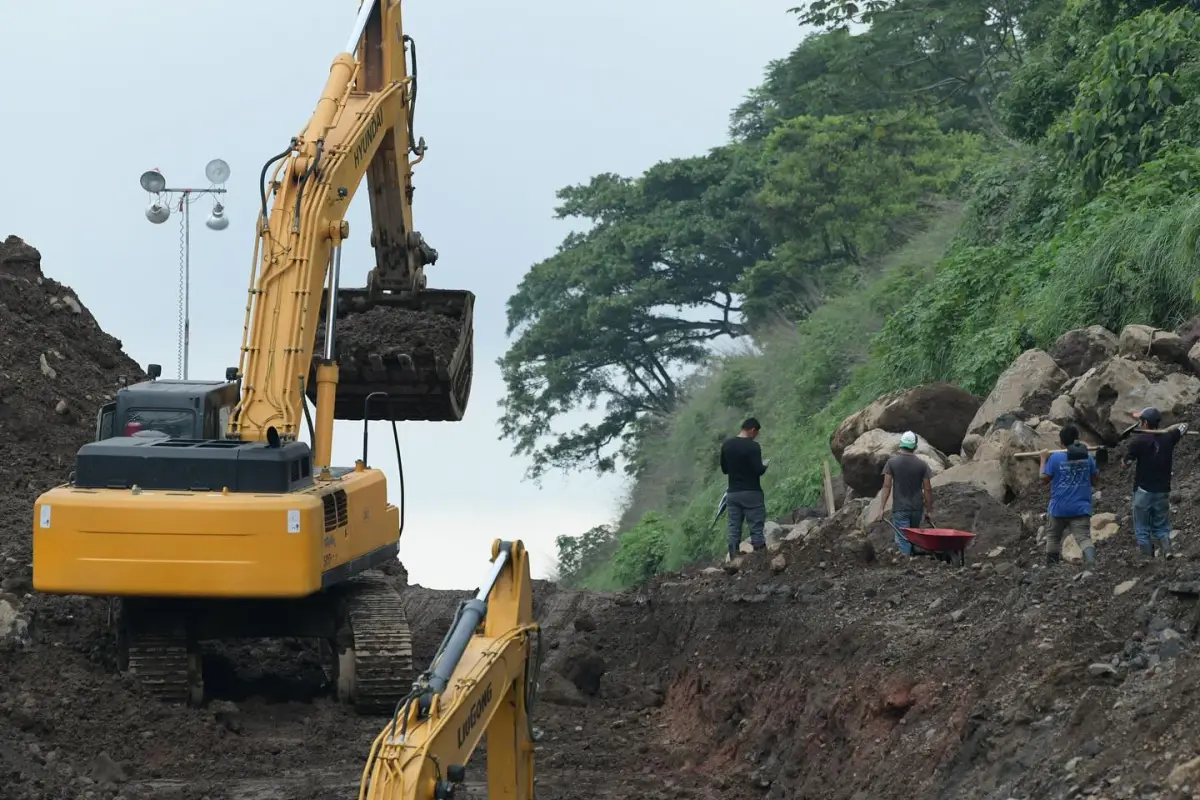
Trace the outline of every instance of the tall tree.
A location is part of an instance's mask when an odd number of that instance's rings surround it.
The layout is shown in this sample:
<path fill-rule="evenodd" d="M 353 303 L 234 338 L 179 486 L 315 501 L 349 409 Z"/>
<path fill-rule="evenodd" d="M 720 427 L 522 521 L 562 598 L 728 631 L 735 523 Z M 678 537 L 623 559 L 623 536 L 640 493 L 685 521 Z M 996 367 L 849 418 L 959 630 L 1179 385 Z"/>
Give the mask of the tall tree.
<path fill-rule="evenodd" d="M 991 133 L 1004 135 L 992 109 L 996 98 L 1014 70 L 1024 62 L 1030 44 L 1025 28 L 1044 25 L 1053 0 L 813 0 L 791 10 L 802 24 L 825 30 L 846 30 L 851 25 L 867 25 L 870 29 L 862 35 L 870 45 L 874 70 L 927 111 L 972 103 Z"/>
<path fill-rule="evenodd" d="M 742 336 L 741 306 L 732 289 L 746 269 L 769 254 L 769 244 L 750 200 L 761 183 L 755 151 L 743 145 L 729 145 L 704 156 L 659 163 L 635 180 L 608 174 L 560 191 L 557 217 L 587 220 L 592 228 L 568 236 L 555 255 L 533 266 L 508 303 L 508 334 L 519 333 L 500 363 L 506 385 L 500 437 L 513 441 L 515 454 L 532 457 L 531 478 L 551 469 L 591 468 L 603 472 L 614 470 L 623 444 L 640 416 L 670 413 L 680 400 L 679 370 L 704 360 L 714 339 Z M 602 419 L 568 432 L 555 431 L 553 423 L 565 413 L 602 408 Z"/>

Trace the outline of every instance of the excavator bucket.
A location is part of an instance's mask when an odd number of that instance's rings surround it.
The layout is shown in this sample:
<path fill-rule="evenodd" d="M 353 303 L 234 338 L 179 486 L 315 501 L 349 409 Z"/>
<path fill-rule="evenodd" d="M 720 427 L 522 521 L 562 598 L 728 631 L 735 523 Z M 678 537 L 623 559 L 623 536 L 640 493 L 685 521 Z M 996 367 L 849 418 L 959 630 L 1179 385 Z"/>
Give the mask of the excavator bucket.
<path fill-rule="evenodd" d="M 340 367 L 335 403 L 335 420 L 459 421 L 465 413 L 471 387 L 473 368 L 473 316 L 474 294 L 468 291 L 427 289 L 414 296 L 371 293 L 365 289 L 338 289 L 334 351 Z M 322 294 L 322 307 L 306 394 L 315 404 L 317 391 L 315 371 L 324 349 L 327 291 Z M 387 397 L 373 397 L 367 405 L 368 396 L 382 391 Z"/>

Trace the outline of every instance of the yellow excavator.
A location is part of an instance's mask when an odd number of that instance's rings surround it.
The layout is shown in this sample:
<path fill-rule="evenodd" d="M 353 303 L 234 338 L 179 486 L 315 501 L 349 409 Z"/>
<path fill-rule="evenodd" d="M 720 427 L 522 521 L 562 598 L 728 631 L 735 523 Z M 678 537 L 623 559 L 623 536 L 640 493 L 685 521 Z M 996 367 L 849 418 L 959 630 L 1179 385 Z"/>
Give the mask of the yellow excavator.
<path fill-rule="evenodd" d="M 424 157 L 425 142 L 413 134 L 417 79 L 415 42 L 401 28 L 400 0 L 363 0 L 346 51 L 336 56 L 315 111 L 304 130 L 262 168 L 259 218 L 239 366 L 228 369 L 225 383 L 152 379 L 124 388 L 98 415 L 96 439 L 80 448 L 70 481 L 39 496 L 33 514 L 33 578 L 39 592 L 110 597 L 120 666 L 163 699 L 199 703 L 205 698 L 200 646 L 203 641 L 237 638 L 305 638 L 318 640 L 339 699 L 366 713 L 390 713 L 411 688 L 413 677 L 410 632 L 398 591 L 380 569 L 396 562 L 403 523 L 403 472 L 398 506 L 389 502 L 384 473 L 368 465 L 367 423 L 390 419 L 399 456 L 398 420 L 458 421 L 466 410 L 472 378 L 474 296 L 470 292 L 427 289 L 425 271 L 438 257 L 412 225 L 412 167 Z M 344 216 L 364 176 L 369 189 L 375 262 L 364 289 L 341 289 L 341 255 L 350 230 Z M 332 464 L 334 419 L 363 420 L 363 453 L 352 467 Z M 431 322 L 458 333 L 450 347 L 420 338 Z M 356 340 L 339 347 L 338 331 L 362 317 Z M 313 446 L 300 439 L 303 418 Z M 315 401 L 313 426 L 304 398 Z M 377 341 L 364 340 L 362 330 L 377 332 Z"/>
<path fill-rule="evenodd" d="M 530 570 L 522 542 L 493 542 L 492 569 L 474 598 L 461 606 L 429 669 L 419 677 L 371 748 L 360 786 L 359 800 L 452 800 L 466 779 L 467 762 L 483 736 L 487 735 L 487 797 L 497 800 L 534 800 L 532 707 L 535 699 L 542 654 L 540 629 L 533 621 Z"/>

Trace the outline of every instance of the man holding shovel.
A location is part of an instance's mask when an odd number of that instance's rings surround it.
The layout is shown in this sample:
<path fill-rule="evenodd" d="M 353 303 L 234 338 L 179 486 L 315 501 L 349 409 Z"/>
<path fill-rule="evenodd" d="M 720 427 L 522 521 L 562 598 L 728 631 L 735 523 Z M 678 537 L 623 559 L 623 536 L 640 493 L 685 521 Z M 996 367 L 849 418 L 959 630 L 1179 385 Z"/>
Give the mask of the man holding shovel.
<path fill-rule="evenodd" d="M 1041 453 L 1040 473 L 1043 482 L 1050 485 L 1051 497 L 1048 510 L 1046 565 L 1051 566 L 1061 562 L 1061 550 L 1064 532 L 1073 536 L 1083 555 L 1084 563 L 1094 563 L 1095 551 L 1091 538 L 1092 492 L 1099 469 L 1087 446 L 1078 441 L 1078 429 L 1073 425 L 1066 425 L 1060 431 L 1060 440 L 1066 451 Z"/>
<path fill-rule="evenodd" d="M 1163 558 L 1172 558 L 1172 544 L 1170 539 L 1169 502 L 1174 448 L 1187 432 L 1187 425 L 1181 423 L 1164 430 L 1158 430 L 1162 417 L 1158 408 L 1148 407 L 1132 415 L 1138 422 L 1137 434 L 1130 444 L 1123 462 L 1126 466 L 1136 462 L 1134 490 L 1132 501 L 1133 521 L 1139 548 L 1144 556 L 1154 558 L 1156 542 Z"/>

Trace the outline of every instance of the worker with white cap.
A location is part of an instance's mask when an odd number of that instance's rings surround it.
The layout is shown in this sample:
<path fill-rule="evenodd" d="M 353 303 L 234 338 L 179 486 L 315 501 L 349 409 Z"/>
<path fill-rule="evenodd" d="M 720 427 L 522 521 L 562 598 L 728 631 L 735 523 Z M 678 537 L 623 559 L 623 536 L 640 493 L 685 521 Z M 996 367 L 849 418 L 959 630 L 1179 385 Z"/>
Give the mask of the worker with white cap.
<path fill-rule="evenodd" d="M 1132 415 L 1139 423 L 1137 434 L 1130 443 L 1123 461 L 1125 467 L 1136 462 L 1135 481 L 1132 500 L 1133 524 L 1139 549 L 1145 557 L 1154 558 L 1156 546 L 1162 558 L 1171 558 L 1173 554 L 1169 523 L 1171 481 L 1174 449 L 1187 431 L 1187 424 L 1180 423 L 1161 431 L 1162 415 L 1158 408 L 1148 407 Z"/>
<path fill-rule="evenodd" d="M 895 544 L 902 554 L 913 555 L 912 546 L 900 533 L 900 529 L 919 527 L 923 519 L 927 518 L 932 509 L 933 501 L 931 480 L 932 472 L 928 464 L 916 454 L 919 439 L 913 431 L 907 431 L 901 434 L 898 453 L 890 457 L 883 467 L 884 482 L 880 502 L 879 519 L 883 519 L 889 497 L 894 494 L 892 517 Z"/>

